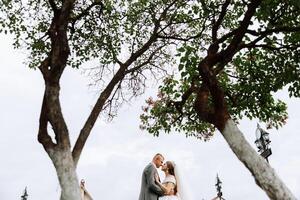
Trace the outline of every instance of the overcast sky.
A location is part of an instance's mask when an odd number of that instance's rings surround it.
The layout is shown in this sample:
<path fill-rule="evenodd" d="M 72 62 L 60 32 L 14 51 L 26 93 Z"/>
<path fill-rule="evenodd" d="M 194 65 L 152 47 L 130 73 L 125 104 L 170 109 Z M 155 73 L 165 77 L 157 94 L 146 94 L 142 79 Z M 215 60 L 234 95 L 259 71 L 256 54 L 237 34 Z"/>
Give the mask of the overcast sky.
<path fill-rule="evenodd" d="M 217 133 L 208 143 L 192 138 L 187 138 L 182 134 L 174 133 L 169 135 L 162 133 L 159 138 L 155 138 L 139 129 L 139 114 L 144 101 L 152 93 L 148 93 L 143 96 L 122 107 L 117 118 L 112 123 L 107 123 L 100 117 L 97 122 L 82 154 L 77 171 L 79 179 L 85 178 L 87 188 L 95 200 L 133 200 L 138 199 L 143 168 L 149 163 L 155 153 L 159 152 L 163 154 L 167 160 L 173 160 L 178 163 L 194 200 L 208 200 L 216 196 L 215 183 L 216 174 L 218 173 L 223 184 L 224 199 L 235 200 L 239 199 L 250 200 L 261 200 L 268 199 L 264 192 L 256 185 L 250 173 L 234 155 L 221 135 Z M 51 161 L 41 145 L 37 142 L 38 121 L 44 86 L 40 71 L 27 68 L 23 63 L 25 56 L 19 51 L 13 50 L 10 38 L 0 34 L 1 71 L 0 76 L 0 128 L 0 156 L 1 160 L 0 169 L 0 200 L 18 200 L 27 185 L 30 200 L 51 200 L 58 199 L 60 190 L 55 171 Z M 296 197 L 300 199 L 300 146 L 300 133 L 299 129 L 300 115 L 300 99 L 289 99 L 285 90 L 275 95 L 289 104 L 289 117 L 287 125 L 278 130 L 270 130 L 271 146 L 273 153 L 269 159 L 271 165 L 292 191 Z M 72 139 L 73 144 L 96 99 L 96 93 L 88 88 L 88 79 L 81 74 L 80 70 L 66 69 L 61 82 L 61 102 L 64 114 Z M 257 120 L 251 121 L 247 119 L 240 122 L 239 127 L 245 135 L 254 148 L 255 132 Z"/>

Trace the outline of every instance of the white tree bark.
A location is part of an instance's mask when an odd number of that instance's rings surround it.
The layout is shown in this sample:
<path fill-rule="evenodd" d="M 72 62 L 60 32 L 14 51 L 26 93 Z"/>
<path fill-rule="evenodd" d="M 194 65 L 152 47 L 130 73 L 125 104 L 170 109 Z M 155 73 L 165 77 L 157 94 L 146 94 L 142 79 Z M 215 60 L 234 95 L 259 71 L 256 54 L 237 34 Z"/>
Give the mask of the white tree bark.
<path fill-rule="evenodd" d="M 289 189 L 286 186 L 277 175 L 274 170 L 261 156 L 257 154 L 255 150 L 252 148 L 236 125 L 233 120 L 229 119 L 226 123 L 222 134 L 232 150 L 238 158 L 250 171 L 254 177 L 257 184 L 266 192 L 270 199 L 275 200 L 296 200 L 296 199 Z"/>
<path fill-rule="evenodd" d="M 57 151 L 57 149 L 55 152 L 51 150 L 48 153 L 55 167 L 59 181 L 61 188 L 61 195 L 60 200 L 81 200 L 79 183 L 74 165 L 74 163 L 71 152 L 66 150 Z"/>

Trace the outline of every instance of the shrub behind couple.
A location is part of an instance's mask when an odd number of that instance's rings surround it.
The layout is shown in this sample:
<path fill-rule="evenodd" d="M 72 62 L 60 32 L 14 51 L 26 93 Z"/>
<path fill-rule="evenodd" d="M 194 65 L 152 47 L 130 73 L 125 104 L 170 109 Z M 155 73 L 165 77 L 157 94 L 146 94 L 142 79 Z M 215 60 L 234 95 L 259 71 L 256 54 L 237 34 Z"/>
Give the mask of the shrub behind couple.
<path fill-rule="evenodd" d="M 182 185 L 181 184 L 180 177 L 178 172 L 178 168 L 175 163 L 171 161 L 166 161 L 164 164 L 164 158 L 161 153 L 157 153 L 153 158 L 152 162 L 147 165 L 144 170 L 142 175 L 141 192 L 140 190 L 139 200 L 186 200 Z M 165 179 L 161 182 L 156 168 L 160 168 L 165 174 Z"/>

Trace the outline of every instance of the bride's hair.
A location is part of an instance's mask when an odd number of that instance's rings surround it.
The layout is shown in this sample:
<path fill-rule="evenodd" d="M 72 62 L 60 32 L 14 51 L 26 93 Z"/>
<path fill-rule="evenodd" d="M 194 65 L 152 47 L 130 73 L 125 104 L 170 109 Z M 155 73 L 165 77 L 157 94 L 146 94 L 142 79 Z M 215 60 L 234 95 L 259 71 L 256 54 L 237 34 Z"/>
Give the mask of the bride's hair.
<path fill-rule="evenodd" d="M 174 176 L 175 176 L 174 167 L 173 163 L 171 161 L 167 161 L 166 164 L 167 164 L 167 168 L 169 173 L 170 174 Z"/>
<path fill-rule="evenodd" d="M 173 162 L 169 161 L 166 162 L 167 165 L 168 173 L 174 176 L 176 180 L 175 171 L 175 167 Z M 177 185 L 176 183 L 174 190 L 175 196 L 177 192 Z"/>

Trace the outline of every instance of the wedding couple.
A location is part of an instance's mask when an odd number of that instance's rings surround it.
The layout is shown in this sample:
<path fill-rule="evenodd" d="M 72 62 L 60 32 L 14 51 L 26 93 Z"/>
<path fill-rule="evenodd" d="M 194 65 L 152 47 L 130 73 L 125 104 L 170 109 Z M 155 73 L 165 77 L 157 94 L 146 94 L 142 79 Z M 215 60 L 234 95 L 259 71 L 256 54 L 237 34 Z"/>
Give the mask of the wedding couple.
<path fill-rule="evenodd" d="M 178 172 L 178 168 L 174 162 L 168 161 L 164 162 L 164 158 L 162 154 L 158 153 L 153 157 L 152 162 L 147 165 L 144 170 L 142 175 L 141 192 L 140 190 L 139 200 L 189 200 L 185 196 L 182 186 L 180 183 L 180 178 Z M 160 168 L 165 174 L 165 179 L 161 182 L 156 168 Z"/>
<path fill-rule="evenodd" d="M 86 191 L 85 185 L 85 181 L 83 178 L 80 182 L 80 186 L 81 200 L 93 200 L 93 199 L 87 190 Z"/>

